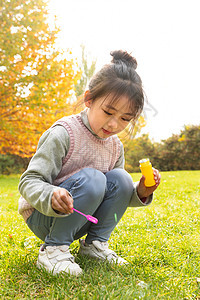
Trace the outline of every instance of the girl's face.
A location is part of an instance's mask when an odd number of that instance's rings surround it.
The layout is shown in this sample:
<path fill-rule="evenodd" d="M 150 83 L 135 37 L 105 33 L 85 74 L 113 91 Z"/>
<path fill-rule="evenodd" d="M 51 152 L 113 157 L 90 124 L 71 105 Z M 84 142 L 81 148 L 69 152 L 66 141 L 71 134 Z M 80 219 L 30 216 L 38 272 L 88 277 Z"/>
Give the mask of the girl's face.
<path fill-rule="evenodd" d="M 95 134 L 102 138 L 106 138 L 113 135 L 118 133 L 124 130 L 133 117 L 133 115 L 130 111 L 130 106 L 127 97 L 123 96 L 115 103 L 110 102 L 110 97 L 105 98 L 105 97 L 100 98 L 95 100 L 94 102 L 91 100 L 86 101 L 85 104 L 89 109 L 88 112 L 88 117 L 89 123 L 91 127 Z"/>

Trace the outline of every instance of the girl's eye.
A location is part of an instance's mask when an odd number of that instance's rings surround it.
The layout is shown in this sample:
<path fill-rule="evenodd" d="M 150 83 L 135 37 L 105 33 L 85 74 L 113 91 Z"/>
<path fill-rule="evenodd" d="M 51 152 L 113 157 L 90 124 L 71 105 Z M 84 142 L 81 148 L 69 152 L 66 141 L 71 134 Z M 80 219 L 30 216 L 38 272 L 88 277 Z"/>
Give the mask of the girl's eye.
<path fill-rule="evenodd" d="M 132 119 L 127 119 L 122 117 L 121 119 L 126 122 L 129 122 L 133 119 L 131 118 Z M 111 115 L 113 114 L 103 109 L 104 113 L 110 116 Z"/>
<path fill-rule="evenodd" d="M 109 115 L 113 115 L 107 111 L 103 110 L 105 114 Z"/>
<path fill-rule="evenodd" d="M 130 122 L 132 120 L 130 119 L 122 118 L 123 121 Z"/>

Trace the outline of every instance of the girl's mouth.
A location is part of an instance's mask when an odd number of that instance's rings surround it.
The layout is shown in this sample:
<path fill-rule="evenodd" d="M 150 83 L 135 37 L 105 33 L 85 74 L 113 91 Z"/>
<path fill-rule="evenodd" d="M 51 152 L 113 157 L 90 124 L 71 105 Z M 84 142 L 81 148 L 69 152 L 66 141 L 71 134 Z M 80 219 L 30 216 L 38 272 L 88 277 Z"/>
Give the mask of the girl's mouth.
<path fill-rule="evenodd" d="M 103 128 L 102 129 L 103 133 L 107 135 L 112 134 L 112 132 L 108 131 Z"/>

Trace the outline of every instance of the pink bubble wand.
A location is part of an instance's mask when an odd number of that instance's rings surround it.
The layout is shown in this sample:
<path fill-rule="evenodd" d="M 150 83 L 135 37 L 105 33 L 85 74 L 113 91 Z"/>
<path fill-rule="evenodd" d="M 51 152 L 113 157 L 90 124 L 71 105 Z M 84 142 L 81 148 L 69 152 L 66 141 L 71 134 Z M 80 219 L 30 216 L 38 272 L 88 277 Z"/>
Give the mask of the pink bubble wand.
<path fill-rule="evenodd" d="M 87 218 L 87 220 L 96 224 L 98 223 L 98 219 L 90 215 L 87 215 L 81 212 L 74 208 L 72 208 L 73 210 Z"/>

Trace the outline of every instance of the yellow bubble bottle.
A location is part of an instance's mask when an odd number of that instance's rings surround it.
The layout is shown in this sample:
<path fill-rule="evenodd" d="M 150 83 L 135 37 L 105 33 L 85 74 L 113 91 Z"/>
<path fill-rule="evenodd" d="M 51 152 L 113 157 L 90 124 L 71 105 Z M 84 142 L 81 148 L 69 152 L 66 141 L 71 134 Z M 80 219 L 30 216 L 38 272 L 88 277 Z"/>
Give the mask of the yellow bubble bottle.
<path fill-rule="evenodd" d="M 156 184 L 154 178 L 152 166 L 150 161 L 147 157 L 147 159 L 143 159 L 139 161 L 140 165 L 140 168 L 142 173 L 145 177 L 145 181 L 144 183 L 146 187 L 150 187 L 155 185 Z"/>

